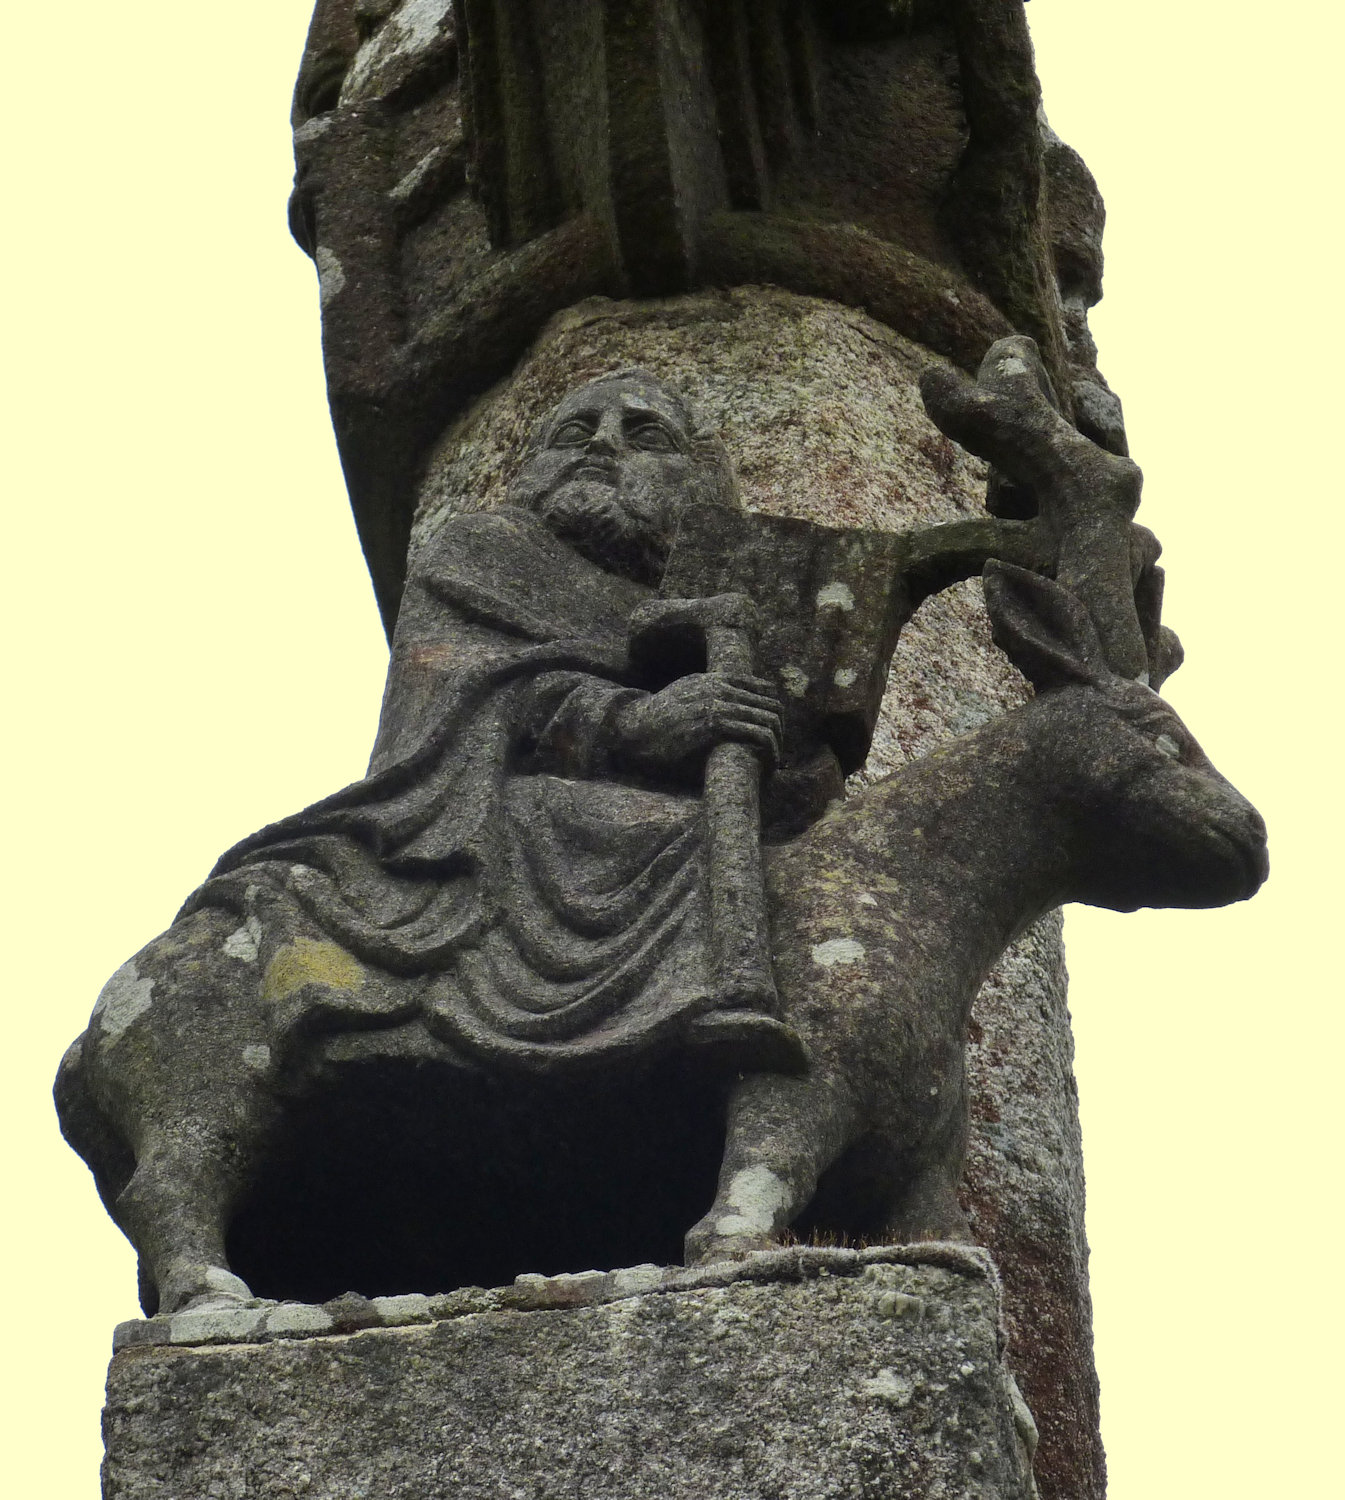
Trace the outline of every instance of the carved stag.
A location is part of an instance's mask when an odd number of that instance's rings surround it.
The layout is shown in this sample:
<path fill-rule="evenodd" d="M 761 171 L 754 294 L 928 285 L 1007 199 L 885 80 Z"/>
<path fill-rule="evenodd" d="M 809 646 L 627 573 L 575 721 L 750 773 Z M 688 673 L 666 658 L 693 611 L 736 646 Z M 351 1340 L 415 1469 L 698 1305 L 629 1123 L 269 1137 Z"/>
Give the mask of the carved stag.
<path fill-rule="evenodd" d="M 925 383 L 930 414 L 1015 486 L 1020 519 L 989 517 L 895 538 L 760 522 L 758 556 L 694 539 L 697 515 L 737 515 L 728 458 L 682 400 L 643 372 L 623 372 L 572 392 L 541 426 L 504 509 L 448 522 L 416 566 L 399 619 L 383 722 L 368 778 L 231 850 L 173 926 L 115 975 L 57 1079 L 63 1125 L 141 1257 L 145 1305 L 166 1311 L 265 1294 L 329 1296 L 360 1280 L 372 1293 L 538 1266 L 508 1257 L 549 1256 L 556 1269 L 684 1250 L 698 1260 L 772 1244 L 792 1222 L 900 1239 L 967 1236 L 956 1197 L 968 1129 L 962 1055 L 971 999 L 1007 943 L 1042 912 L 1070 899 L 1115 907 L 1216 905 L 1249 897 L 1266 875 L 1265 828 L 1154 691 L 1179 651 L 1158 621 L 1157 544 L 1132 523 L 1140 472 L 1082 437 L 1059 414 L 1030 339 L 992 347 L 975 385 L 944 372 Z M 836 805 L 844 774 L 862 763 L 897 633 L 923 596 L 983 570 L 994 638 L 1038 689 L 1029 705 Z M 868 653 L 865 671 L 816 672 L 830 696 L 781 705 L 778 640 L 793 629 L 777 563 L 844 553 L 854 564 L 850 647 Z M 754 612 L 734 584 L 758 578 L 764 660 L 749 657 Z M 757 855 L 752 810 L 758 779 L 768 843 Z M 364 1236 L 366 1259 L 332 1252 Z M 348 1207 L 362 1171 L 366 1210 Z M 385 1254 L 397 1216 L 406 1243 Z"/>
<path fill-rule="evenodd" d="M 821 1224 L 857 1226 L 881 1241 L 970 1237 L 958 1200 L 968 1129 L 963 1053 L 972 1002 L 987 973 L 1009 942 L 1048 909 L 1072 901 L 1126 911 L 1142 906 L 1215 906 L 1252 896 L 1266 874 L 1265 831 L 1259 815 L 1216 771 L 1173 710 L 1153 690 L 1111 670 L 1088 612 L 1064 586 L 1008 565 L 990 563 L 984 579 L 994 638 L 1037 689 L 1030 704 L 885 779 L 768 857 L 767 878 L 783 1013 L 807 1044 L 811 1065 L 802 1076 L 753 1074 L 730 1095 L 728 1141 L 715 1204 L 687 1237 L 688 1260 L 708 1260 L 768 1246 L 809 1207 L 826 1169 L 843 1162 L 812 1212 Z M 881 880 L 870 875 L 876 853 L 884 865 Z"/>

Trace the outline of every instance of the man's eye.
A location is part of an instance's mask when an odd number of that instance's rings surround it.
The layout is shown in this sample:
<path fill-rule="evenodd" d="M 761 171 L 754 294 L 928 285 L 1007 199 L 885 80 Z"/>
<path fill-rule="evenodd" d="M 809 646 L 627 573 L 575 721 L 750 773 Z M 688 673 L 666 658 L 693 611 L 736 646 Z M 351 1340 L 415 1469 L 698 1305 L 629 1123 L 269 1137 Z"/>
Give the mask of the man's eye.
<path fill-rule="evenodd" d="M 648 451 L 658 451 L 665 452 L 674 451 L 675 445 L 671 435 L 661 426 L 655 423 L 647 423 L 636 428 L 631 435 L 630 440 L 633 446 Z"/>
<path fill-rule="evenodd" d="M 553 435 L 551 441 L 553 446 L 575 445 L 586 442 L 592 434 L 592 428 L 585 422 L 578 420 L 572 420 L 562 425 Z"/>

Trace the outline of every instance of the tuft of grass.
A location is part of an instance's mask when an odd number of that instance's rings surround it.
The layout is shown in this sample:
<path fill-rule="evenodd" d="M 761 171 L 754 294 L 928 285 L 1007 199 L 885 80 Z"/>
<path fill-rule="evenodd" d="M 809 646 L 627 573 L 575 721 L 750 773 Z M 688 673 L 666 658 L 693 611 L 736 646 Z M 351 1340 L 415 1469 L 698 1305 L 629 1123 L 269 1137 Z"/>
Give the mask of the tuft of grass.
<path fill-rule="evenodd" d="M 779 1243 L 782 1248 L 841 1248 L 861 1250 L 871 1247 L 875 1242 L 865 1235 L 851 1236 L 835 1230 L 814 1228 L 805 1236 L 798 1235 L 792 1228 L 786 1228 L 781 1235 Z"/>

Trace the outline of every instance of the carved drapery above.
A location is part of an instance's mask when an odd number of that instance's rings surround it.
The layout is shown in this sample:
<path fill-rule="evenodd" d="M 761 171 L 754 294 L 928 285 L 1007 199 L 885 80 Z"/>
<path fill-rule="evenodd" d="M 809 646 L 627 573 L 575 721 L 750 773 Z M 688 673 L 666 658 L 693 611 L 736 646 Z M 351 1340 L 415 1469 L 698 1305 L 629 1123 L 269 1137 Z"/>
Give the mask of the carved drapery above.
<path fill-rule="evenodd" d="M 825 6 L 802 0 L 321 0 L 314 18 L 294 104 L 297 174 L 291 224 L 322 275 L 324 342 L 333 413 L 361 537 L 389 629 L 400 593 L 418 469 L 428 444 L 474 395 L 505 373 L 550 315 L 588 296 L 663 296 L 702 286 L 768 283 L 859 307 L 970 371 L 995 339 L 1015 330 L 1035 337 L 1064 408 L 1092 438 L 1123 452 L 1119 405 L 1096 373 L 1085 313 L 1100 294 L 1102 204 L 1080 159 L 1044 128 L 1022 0 L 856 0 Z"/>

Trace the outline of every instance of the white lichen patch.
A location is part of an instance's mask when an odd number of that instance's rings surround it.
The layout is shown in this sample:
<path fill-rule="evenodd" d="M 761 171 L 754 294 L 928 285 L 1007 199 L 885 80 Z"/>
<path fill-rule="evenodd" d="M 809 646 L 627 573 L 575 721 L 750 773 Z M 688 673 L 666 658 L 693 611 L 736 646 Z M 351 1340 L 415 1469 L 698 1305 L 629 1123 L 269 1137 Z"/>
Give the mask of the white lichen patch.
<path fill-rule="evenodd" d="M 141 1015 L 151 1007 L 154 984 L 152 979 L 140 977 L 133 958 L 119 968 L 104 986 L 95 1005 L 92 1019 L 98 1023 L 104 1037 L 110 1041 L 114 1041 Z"/>
<path fill-rule="evenodd" d="M 251 1290 L 242 1279 L 223 1266 L 208 1266 L 205 1271 L 204 1278 L 206 1286 L 214 1293 L 246 1300 L 251 1298 Z"/>
<path fill-rule="evenodd" d="M 377 96 L 383 84 L 387 65 L 395 61 L 410 61 L 433 45 L 446 21 L 450 23 L 453 0 L 404 0 L 401 5 L 361 47 L 342 85 L 340 102 L 344 105 Z"/>
<path fill-rule="evenodd" d="M 399 32 L 397 50 L 419 51 L 430 45 L 451 13 L 453 0 L 403 0 L 401 7 L 389 20 L 389 29 Z"/>
<path fill-rule="evenodd" d="M 809 678 L 802 670 L 790 663 L 780 669 L 780 677 L 786 689 L 792 696 L 801 698 L 806 694 L 809 684 Z"/>
<path fill-rule="evenodd" d="M 840 668 L 835 673 L 833 679 L 836 686 L 842 688 L 848 688 L 856 682 L 858 674 L 853 668 Z"/>
<path fill-rule="evenodd" d="M 332 114 L 320 114 L 304 122 L 294 130 L 293 140 L 296 147 L 306 146 L 328 131 L 334 123 Z"/>
<path fill-rule="evenodd" d="M 323 1333 L 331 1329 L 334 1320 L 321 1307 L 302 1304 L 282 1304 L 267 1313 L 266 1328 L 269 1333 L 282 1336 Z"/>
<path fill-rule="evenodd" d="M 740 1170 L 731 1180 L 727 1198 L 729 1212 L 715 1220 L 715 1232 L 721 1236 L 766 1234 L 773 1230 L 777 1214 L 792 1203 L 792 1195 L 787 1183 L 765 1165 L 758 1165 Z"/>
<path fill-rule="evenodd" d="M 855 599 L 852 591 L 844 582 L 834 581 L 827 584 L 819 590 L 815 598 L 815 602 L 818 608 L 836 608 L 849 612 L 855 610 Z"/>
<path fill-rule="evenodd" d="M 431 1321 L 431 1312 L 429 1298 L 420 1292 L 376 1297 L 372 1299 L 373 1306 L 386 1324 L 394 1326 Z"/>
<path fill-rule="evenodd" d="M 260 925 L 255 918 L 250 917 L 244 925 L 231 934 L 223 943 L 223 952 L 229 957 L 242 962 L 255 962 L 259 956 L 260 938 Z"/>
<path fill-rule="evenodd" d="M 1008 356 L 998 361 L 997 370 L 1001 375 L 1012 376 L 1028 373 L 1028 367 L 1024 361 L 1016 356 Z"/>
<path fill-rule="evenodd" d="M 258 1072 L 264 1072 L 269 1066 L 271 1059 L 271 1051 L 268 1045 L 262 1044 L 249 1044 L 243 1048 L 242 1053 L 243 1062 L 248 1068 Z"/>
<path fill-rule="evenodd" d="M 343 290 L 346 284 L 346 278 L 339 259 L 329 247 L 319 245 L 316 250 L 314 258 L 319 279 L 320 297 L 321 305 L 325 307 Z"/>
<path fill-rule="evenodd" d="M 398 202 L 407 202 L 449 153 L 445 147 L 437 147 L 424 154 L 412 169 L 408 171 L 389 192 L 389 197 Z"/>
<path fill-rule="evenodd" d="M 852 938 L 834 938 L 813 946 L 811 953 L 812 959 L 821 966 L 830 967 L 853 964 L 864 960 L 866 950 L 861 943 Z"/>
<path fill-rule="evenodd" d="M 876 898 L 870 892 L 862 892 L 856 897 L 857 903 L 871 907 L 877 907 L 879 903 Z"/>
<path fill-rule="evenodd" d="M 233 1306 L 203 1307 L 175 1314 L 170 1322 L 170 1342 L 175 1345 L 247 1342 L 263 1324 L 267 1315 L 265 1309 Z"/>
<path fill-rule="evenodd" d="M 863 1382 L 860 1387 L 860 1396 L 880 1401 L 893 1406 L 904 1407 L 909 1405 L 915 1393 L 915 1384 L 913 1380 L 899 1374 L 891 1368 L 883 1368 L 873 1377 Z"/>

